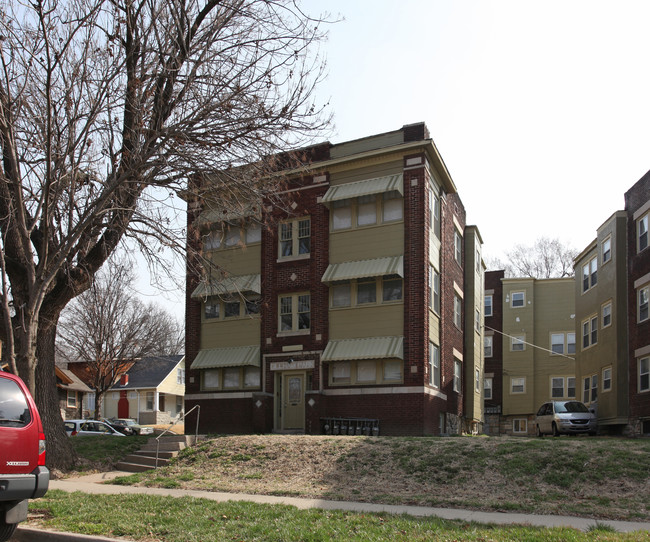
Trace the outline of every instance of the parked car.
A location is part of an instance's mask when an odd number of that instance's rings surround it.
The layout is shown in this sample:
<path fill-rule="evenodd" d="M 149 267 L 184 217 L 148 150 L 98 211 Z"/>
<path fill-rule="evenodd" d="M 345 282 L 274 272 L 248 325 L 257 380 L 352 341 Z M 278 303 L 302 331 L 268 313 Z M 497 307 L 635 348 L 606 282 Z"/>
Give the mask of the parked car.
<path fill-rule="evenodd" d="M 109 425 L 102 421 L 77 419 L 79 420 L 65 420 L 64 423 L 65 429 L 68 436 L 85 436 L 89 435 L 110 436 L 116 436 L 123 437 L 124 435 L 114 429 Z"/>
<path fill-rule="evenodd" d="M 536 415 L 536 434 L 541 437 L 545 434 L 551 434 L 554 436 L 558 436 L 563 433 L 568 434 L 583 434 L 596 435 L 597 427 L 597 418 L 595 412 L 579 401 L 571 400 L 569 401 L 553 401 L 545 403 L 541 406 Z"/>
<path fill-rule="evenodd" d="M 34 401 L 26 386 L 20 378 L 7 372 L 0 371 L 0 541 L 6 541 L 11 537 L 18 523 L 27 519 L 28 499 L 43 497 L 49 486 L 50 473 L 45 464 L 46 450 L 44 429 Z"/>
<path fill-rule="evenodd" d="M 114 429 L 126 435 L 146 435 L 153 434 L 153 427 L 139 425 L 134 419 L 128 418 L 111 418 L 104 421 L 107 423 Z"/>

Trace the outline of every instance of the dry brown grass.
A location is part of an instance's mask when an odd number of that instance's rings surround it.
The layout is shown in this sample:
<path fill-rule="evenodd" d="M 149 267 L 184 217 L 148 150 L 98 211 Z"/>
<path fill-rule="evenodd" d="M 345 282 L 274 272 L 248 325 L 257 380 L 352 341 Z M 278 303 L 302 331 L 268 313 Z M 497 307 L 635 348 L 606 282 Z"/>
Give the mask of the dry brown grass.
<path fill-rule="evenodd" d="M 640 520 L 650 520 L 650 442 L 616 439 L 567 438 L 553 439 L 501 438 L 417 438 L 261 435 L 257 436 L 225 436 L 206 441 L 184 452 L 174 464 L 154 472 L 134 476 L 127 483 L 229 492 L 299 496 L 313 498 L 515 511 Z"/>

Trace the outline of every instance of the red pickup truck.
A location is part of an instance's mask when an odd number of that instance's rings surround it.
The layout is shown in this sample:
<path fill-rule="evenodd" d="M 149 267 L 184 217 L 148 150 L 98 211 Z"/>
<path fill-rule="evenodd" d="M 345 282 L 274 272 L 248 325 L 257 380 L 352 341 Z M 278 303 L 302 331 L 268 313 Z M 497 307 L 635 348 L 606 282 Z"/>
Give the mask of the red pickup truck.
<path fill-rule="evenodd" d="M 50 474 L 45 465 L 45 438 L 42 423 L 34 401 L 23 381 L 15 375 L 0 370 L 0 542 L 8 540 L 12 535 L 18 523 L 27 519 L 28 499 L 42 497 L 48 489 Z"/>

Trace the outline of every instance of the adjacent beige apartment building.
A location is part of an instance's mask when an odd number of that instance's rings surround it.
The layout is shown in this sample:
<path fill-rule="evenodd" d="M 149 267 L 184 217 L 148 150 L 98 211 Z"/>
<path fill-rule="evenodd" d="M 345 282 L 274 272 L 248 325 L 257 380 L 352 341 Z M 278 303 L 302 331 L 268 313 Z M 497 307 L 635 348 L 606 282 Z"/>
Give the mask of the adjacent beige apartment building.
<path fill-rule="evenodd" d="M 500 434 L 535 435 L 534 421 L 537 410 L 543 403 L 552 399 L 570 399 L 576 397 L 575 354 L 576 350 L 574 278 L 551 279 L 511 278 L 502 280 L 502 304 L 503 398 Z"/>

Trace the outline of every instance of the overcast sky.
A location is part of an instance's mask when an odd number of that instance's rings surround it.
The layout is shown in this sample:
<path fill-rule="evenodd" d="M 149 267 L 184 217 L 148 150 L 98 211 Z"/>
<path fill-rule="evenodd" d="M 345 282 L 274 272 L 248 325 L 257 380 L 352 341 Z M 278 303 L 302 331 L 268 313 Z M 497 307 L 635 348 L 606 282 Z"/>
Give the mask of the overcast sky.
<path fill-rule="evenodd" d="M 466 207 L 468 224 L 478 225 L 487 257 L 500 256 L 514 244 L 529 244 L 542 235 L 557 237 L 581 251 L 595 236 L 597 228 L 614 212 L 624 207 L 624 192 L 650 169 L 650 1 L 408 0 L 307 0 L 303 3 L 312 15 L 326 10 L 345 19 L 329 28 L 329 39 L 323 48 L 330 74 L 320 90 L 321 99 L 330 103 L 336 126 L 329 140 L 336 143 L 400 128 L 403 124 L 425 121 Z"/>
<path fill-rule="evenodd" d="M 486 258 L 502 257 L 514 244 L 531 244 L 540 236 L 557 237 L 581 251 L 595 236 L 597 228 L 614 212 L 624 207 L 623 193 L 650 169 L 650 1 L 546 0 L 303 0 L 304 9 L 313 16 L 326 11 L 343 20 L 329 27 L 329 38 L 320 51 L 327 58 L 328 76 L 318 92 L 319 103 L 329 102 L 335 125 L 329 139 L 333 144 L 397 129 L 413 122 L 425 121 L 466 206 L 468 224 L 476 224 L 482 234 Z M 183 317 L 183 292 L 178 292 L 174 312 Z"/>

